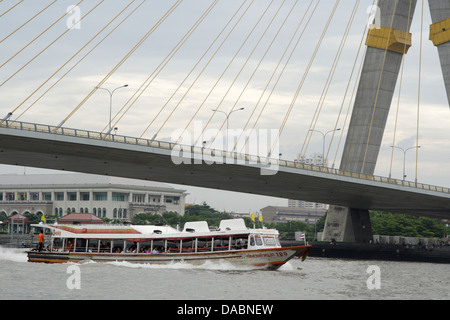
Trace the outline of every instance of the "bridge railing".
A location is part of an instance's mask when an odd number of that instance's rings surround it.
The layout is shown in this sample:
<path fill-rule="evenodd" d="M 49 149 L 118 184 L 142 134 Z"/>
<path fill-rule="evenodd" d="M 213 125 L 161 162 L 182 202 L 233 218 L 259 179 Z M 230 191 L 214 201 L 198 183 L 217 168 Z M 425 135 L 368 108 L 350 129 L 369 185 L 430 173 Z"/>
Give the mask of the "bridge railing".
<path fill-rule="evenodd" d="M 61 135 L 98 140 L 151 147 L 168 150 L 173 150 L 177 147 L 184 155 L 186 151 L 192 155 L 202 156 L 207 155 L 214 158 L 219 158 L 239 160 L 243 163 L 252 163 L 264 165 L 275 164 L 279 166 L 329 174 L 347 177 L 396 185 L 450 194 L 450 188 L 436 186 L 414 182 L 360 173 L 350 172 L 332 168 L 301 163 L 302 162 L 284 160 L 258 156 L 254 155 L 206 148 L 194 146 L 182 145 L 170 142 L 139 138 L 113 134 L 109 134 L 80 129 L 77 129 L 40 124 L 6 120 L 0 120 L 0 127 L 14 129 Z"/>

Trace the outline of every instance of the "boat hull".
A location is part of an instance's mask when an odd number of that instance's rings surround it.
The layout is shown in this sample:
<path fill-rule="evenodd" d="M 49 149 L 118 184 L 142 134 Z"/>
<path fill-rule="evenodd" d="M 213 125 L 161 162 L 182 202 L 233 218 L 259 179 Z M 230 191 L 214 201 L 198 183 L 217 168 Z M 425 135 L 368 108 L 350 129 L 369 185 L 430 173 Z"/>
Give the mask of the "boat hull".
<path fill-rule="evenodd" d="M 55 263 L 65 263 L 70 262 L 77 263 L 85 261 L 103 262 L 124 261 L 132 263 L 151 264 L 170 264 L 176 262 L 185 262 L 197 265 L 202 264 L 208 261 L 218 260 L 229 261 L 230 263 L 242 266 L 250 266 L 275 270 L 294 257 L 301 257 L 305 259 L 311 250 L 311 246 L 296 246 L 292 247 L 288 247 L 254 250 L 239 250 L 208 252 L 190 253 L 162 253 L 158 254 L 134 253 L 92 253 L 33 251 L 28 252 L 28 262 Z"/>

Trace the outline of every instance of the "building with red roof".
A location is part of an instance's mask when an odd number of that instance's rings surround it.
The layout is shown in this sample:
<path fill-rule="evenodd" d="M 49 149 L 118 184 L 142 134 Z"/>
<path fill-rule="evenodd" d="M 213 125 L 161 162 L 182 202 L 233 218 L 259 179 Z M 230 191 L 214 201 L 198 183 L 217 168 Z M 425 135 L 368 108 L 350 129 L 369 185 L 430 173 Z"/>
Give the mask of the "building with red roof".
<path fill-rule="evenodd" d="M 102 219 L 92 214 L 88 213 L 71 213 L 62 217 L 57 220 L 58 224 L 101 224 L 105 223 Z"/>

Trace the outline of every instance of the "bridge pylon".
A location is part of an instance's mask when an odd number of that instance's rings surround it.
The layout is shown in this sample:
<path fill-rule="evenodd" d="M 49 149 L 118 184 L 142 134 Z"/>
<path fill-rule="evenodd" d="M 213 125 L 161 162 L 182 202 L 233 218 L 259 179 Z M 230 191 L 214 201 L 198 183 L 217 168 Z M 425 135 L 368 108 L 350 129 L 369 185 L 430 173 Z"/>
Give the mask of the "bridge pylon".
<path fill-rule="evenodd" d="M 412 36 L 409 32 L 415 9 L 417 0 L 380 0 L 378 4 L 381 24 L 369 30 L 366 42 L 367 50 L 344 149 L 340 167 L 341 170 L 367 174 L 371 176 L 374 172 L 389 112 L 403 57 L 412 44 Z M 367 210 L 334 206 L 330 206 L 325 224 L 322 240 L 327 241 L 332 239 L 343 242 L 369 242 L 373 237 L 369 214 Z M 450 104 L 450 0 L 429 0 L 433 24 L 430 28 L 430 39 L 438 47 L 448 98 Z"/>
<path fill-rule="evenodd" d="M 429 4 L 432 21 L 433 24 L 430 27 L 430 39 L 433 43 L 437 47 L 444 79 L 444 82 L 447 94 L 449 105 L 450 107 L 450 1 L 446 0 L 429 0 Z"/>

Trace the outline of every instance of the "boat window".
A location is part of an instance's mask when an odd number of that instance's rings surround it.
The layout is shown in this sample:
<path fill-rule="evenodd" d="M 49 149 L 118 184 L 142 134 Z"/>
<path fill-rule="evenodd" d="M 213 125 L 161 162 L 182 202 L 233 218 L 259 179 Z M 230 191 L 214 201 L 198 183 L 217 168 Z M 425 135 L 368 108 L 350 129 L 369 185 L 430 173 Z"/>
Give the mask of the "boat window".
<path fill-rule="evenodd" d="M 189 253 L 194 252 L 195 250 L 195 239 L 190 238 L 188 239 L 184 239 L 183 241 L 182 252 Z"/>
<path fill-rule="evenodd" d="M 264 244 L 267 246 L 275 246 L 276 244 L 275 238 L 272 236 L 263 236 Z"/>
<path fill-rule="evenodd" d="M 198 239 L 198 241 L 197 248 L 198 252 L 211 251 L 210 244 L 211 239 Z"/>
<path fill-rule="evenodd" d="M 279 239 L 279 237 L 277 236 L 275 236 L 276 244 L 277 246 L 281 246 Z"/>
<path fill-rule="evenodd" d="M 167 243 L 167 252 L 172 253 L 179 253 L 180 251 L 180 247 L 181 243 L 180 240 L 168 240 Z"/>
<path fill-rule="evenodd" d="M 242 237 L 233 237 L 232 240 L 231 245 L 231 249 L 239 249 L 237 250 L 243 249 L 247 249 L 247 240 L 249 239 Z"/>
<path fill-rule="evenodd" d="M 259 246 L 262 246 L 263 243 L 260 236 L 258 235 L 255 236 L 256 240 L 256 244 Z"/>
<path fill-rule="evenodd" d="M 218 238 L 214 240 L 214 251 L 219 251 L 228 250 L 229 246 L 229 238 L 227 237 L 225 238 Z"/>

